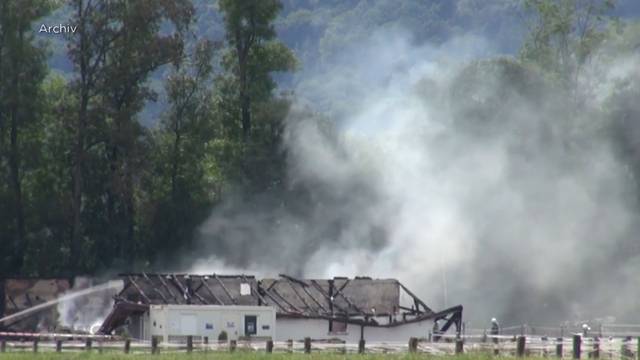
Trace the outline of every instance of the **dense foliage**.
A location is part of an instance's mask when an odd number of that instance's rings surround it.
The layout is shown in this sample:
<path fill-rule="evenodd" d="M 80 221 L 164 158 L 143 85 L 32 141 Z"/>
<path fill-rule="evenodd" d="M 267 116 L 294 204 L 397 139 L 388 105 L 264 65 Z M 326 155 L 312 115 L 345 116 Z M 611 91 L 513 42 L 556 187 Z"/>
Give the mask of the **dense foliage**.
<path fill-rule="evenodd" d="M 268 12 L 263 11 L 264 1 L 249 0 L 219 4 L 229 34 L 227 41 L 193 40 L 194 6 L 190 1 L 109 1 L 73 0 L 60 9 L 79 30 L 66 36 L 69 68 L 64 77 L 52 73 L 47 77 L 47 46 L 36 38 L 31 25 L 61 4 L 51 1 L 19 1 L 3 3 L 0 36 L 2 82 L 0 127 L 2 180 L 0 187 L 2 256 L 0 274 L 22 275 L 92 273 L 114 267 L 123 270 L 148 268 L 152 263 L 188 245 L 194 231 L 226 190 L 247 193 L 280 186 L 283 176 L 283 161 L 279 143 L 289 101 L 274 95 L 273 72 L 293 69 L 296 61 L 289 49 L 274 39 L 273 22 L 281 6 L 271 1 Z M 152 128 L 141 125 L 140 117 L 147 104 L 158 99 L 158 90 L 165 90 L 167 109 Z M 240 31 L 245 42 L 239 53 L 234 35 Z M 159 89 L 153 73 L 161 70 L 166 74 Z M 241 28 L 246 24 L 257 24 L 261 29 Z"/>

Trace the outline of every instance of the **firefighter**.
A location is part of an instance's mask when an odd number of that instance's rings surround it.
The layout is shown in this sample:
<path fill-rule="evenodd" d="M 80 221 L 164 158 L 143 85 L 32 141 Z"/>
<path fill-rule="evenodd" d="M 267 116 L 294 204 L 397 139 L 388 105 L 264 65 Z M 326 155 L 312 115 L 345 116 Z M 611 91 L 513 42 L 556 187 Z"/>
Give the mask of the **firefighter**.
<path fill-rule="evenodd" d="M 500 334 L 500 328 L 498 322 L 496 318 L 492 318 L 491 321 L 491 329 L 490 334 L 495 337 L 493 337 L 493 342 L 497 344 L 498 342 L 498 338 L 494 336 L 496 336 Z"/>

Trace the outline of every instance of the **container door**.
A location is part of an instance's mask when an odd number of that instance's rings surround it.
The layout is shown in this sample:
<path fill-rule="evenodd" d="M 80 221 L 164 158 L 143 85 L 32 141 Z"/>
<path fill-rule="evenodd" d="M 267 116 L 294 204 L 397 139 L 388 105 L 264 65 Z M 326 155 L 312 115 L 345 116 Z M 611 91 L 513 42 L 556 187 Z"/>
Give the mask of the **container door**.
<path fill-rule="evenodd" d="M 198 335 L 198 317 L 194 314 L 181 314 L 181 331 L 182 335 Z"/>
<path fill-rule="evenodd" d="M 253 315 L 245 315 L 244 328 L 245 326 L 245 336 L 249 336 L 258 334 L 257 333 L 257 316 Z"/>

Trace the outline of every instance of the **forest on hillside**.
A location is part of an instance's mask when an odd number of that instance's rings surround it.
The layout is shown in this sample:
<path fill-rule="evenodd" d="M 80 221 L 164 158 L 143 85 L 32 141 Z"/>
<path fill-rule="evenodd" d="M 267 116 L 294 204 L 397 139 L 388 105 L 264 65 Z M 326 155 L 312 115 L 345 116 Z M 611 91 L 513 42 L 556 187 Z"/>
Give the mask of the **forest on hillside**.
<path fill-rule="evenodd" d="M 11 0 L 0 4 L 0 276 L 65 276 L 111 272 L 193 269 L 188 261 L 213 258 L 234 269 L 266 268 L 305 274 L 308 264 L 329 264 L 340 255 L 330 249 L 365 251 L 371 258 L 338 261 L 348 272 L 365 270 L 378 253 L 394 259 L 402 249 L 420 249 L 410 261 L 385 262 L 379 269 L 414 276 L 409 264 L 423 263 L 426 282 L 444 276 L 423 258 L 447 238 L 446 252 L 471 251 L 478 256 L 439 255 L 438 261 L 465 280 L 450 289 L 450 298 L 481 281 L 468 267 L 493 272 L 514 265 L 513 256 L 527 257 L 526 250 L 576 249 L 578 244 L 594 244 L 593 251 L 579 253 L 578 264 L 622 263 L 621 277 L 634 275 L 640 248 L 636 235 L 640 227 L 640 67 L 640 7 L 635 1 L 589 0 L 402 1 L 228 0 L 110 0 Z M 58 35 L 37 33 L 41 24 L 77 24 L 78 32 Z M 567 274 L 587 273 L 598 279 L 596 268 L 566 265 Z M 547 303 L 559 302 L 555 288 L 544 287 Z M 485 249 L 502 261 L 480 260 Z M 537 306 L 523 302 L 506 312 Z M 512 239 L 531 239 L 531 249 Z M 542 262 L 527 262 L 527 269 L 541 267 Z M 504 291 L 518 294 L 528 291 L 515 287 Z M 502 255 L 506 246 L 520 255 Z M 467 240 L 481 246 L 457 246 Z"/>

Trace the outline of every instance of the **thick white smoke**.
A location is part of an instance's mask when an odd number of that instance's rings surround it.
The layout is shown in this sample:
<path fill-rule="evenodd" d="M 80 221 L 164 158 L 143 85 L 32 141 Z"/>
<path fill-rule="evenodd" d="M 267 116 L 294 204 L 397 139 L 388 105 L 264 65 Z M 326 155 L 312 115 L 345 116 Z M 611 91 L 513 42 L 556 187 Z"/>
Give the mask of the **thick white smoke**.
<path fill-rule="evenodd" d="M 57 306 L 57 310 L 59 314 L 59 324 L 68 329 L 92 333 L 96 332 L 113 307 L 114 301 L 114 296 L 122 290 L 124 283 L 120 280 L 111 281 L 98 285 L 94 284 L 93 279 L 82 277 L 75 277 L 73 288 L 60 296 Z"/>
<path fill-rule="evenodd" d="M 573 104 L 529 70 L 515 65 L 512 59 L 472 63 L 493 53 L 488 42 L 473 36 L 458 37 L 438 46 L 413 45 L 408 35 L 398 31 L 379 32 L 327 64 L 326 72 L 302 73 L 295 93 L 299 101 L 288 119 L 286 145 L 290 158 L 290 181 L 293 187 L 303 184 L 311 193 L 307 207 L 299 212 L 284 209 L 277 198 L 265 198 L 249 206 L 231 202 L 216 210 L 202 228 L 200 241 L 206 254 L 195 266 L 202 272 L 211 261 L 243 272 L 263 274 L 284 272 L 317 277 L 367 275 L 401 280 L 435 308 L 464 304 L 466 319 L 482 326 L 494 315 L 506 322 L 555 323 L 614 315 L 624 319 L 635 307 L 634 275 L 639 271 L 638 258 L 624 251 L 633 241 L 636 218 L 629 195 L 636 192 L 628 168 L 619 160 L 607 132 L 606 101 L 617 81 L 639 68 L 638 58 L 610 61 L 605 68 L 596 64 L 584 70 L 582 84 L 594 84 L 587 104 Z M 325 131 L 322 117 L 337 122 L 337 134 Z"/>

